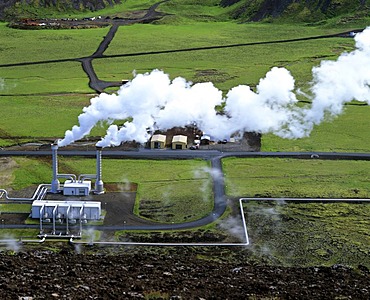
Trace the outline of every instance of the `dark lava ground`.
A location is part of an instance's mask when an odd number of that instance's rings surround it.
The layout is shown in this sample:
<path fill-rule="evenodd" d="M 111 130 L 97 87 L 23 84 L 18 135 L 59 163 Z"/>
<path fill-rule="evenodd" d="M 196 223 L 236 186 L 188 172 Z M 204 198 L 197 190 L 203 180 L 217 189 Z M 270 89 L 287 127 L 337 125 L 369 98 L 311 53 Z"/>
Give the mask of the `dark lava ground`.
<path fill-rule="evenodd" d="M 125 248 L 84 248 L 77 251 L 70 246 L 56 253 L 49 250 L 41 250 L 38 245 L 38 250 L 27 249 L 16 253 L 0 252 L 0 299 L 155 299 L 370 299 L 370 274 L 368 268 L 359 266 L 356 270 L 338 265 L 330 267 L 292 268 L 263 266 L 246 262 L 246 254 L 243 249 L 218 247 L 212 248 L 163 248 L 147 247 Z"/>

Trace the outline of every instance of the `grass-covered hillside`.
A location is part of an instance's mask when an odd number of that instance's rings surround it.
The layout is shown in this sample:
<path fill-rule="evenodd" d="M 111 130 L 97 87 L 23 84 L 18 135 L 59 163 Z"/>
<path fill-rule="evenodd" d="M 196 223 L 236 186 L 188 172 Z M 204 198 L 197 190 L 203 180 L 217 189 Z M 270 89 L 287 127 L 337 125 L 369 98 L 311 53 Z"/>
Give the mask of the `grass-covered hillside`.
<path fill-rule="evenodd" d="M 368 17 L 370 9 L 370 1 L 366 0 L 305 0 L 277 0 L 273 1 L 269 0 L 207 0 L 203 1 L 185 0 L 170 0 L 166 6 L 171 10 L 177 12 L 183 12 L 185 16 L 190 8 L 193 12 L 193 18 L 196 14 L 198 19 L 206 19 L 216 11 L 219 17 L 234 19 L 243 22 L 267 21 L 317 23 L 324 23 L 331 19 L 340 24 L 346 24 L 349 22 L 358 21 Z M 124 6 L 125 8 L 146 6 L 162 1 L 144 0 L 134 1 L 114 0 L 10 0 L 0 2 L 0 19 L 7 20 L 11 20 L 23 18 L 36 18 L 58 16 L 71 16 L 105 10 L 106 9 L 115 10 L 115 8 Z M 206 11 L 202 12 L 205 7 Z"/>
<path fill-rule="evenodd" d="M 9 20 L 23 18 L 37 18 L 49 16 L 57 14 L 67 14 L 79 12 L 94 11 L 100 10 L 110 6 L 120 3 L 120 0 L 11 0 L 7 1 L 0 1 L 0 18 L 2 19 Z"/>
<path fill-rule="evenodd" d="M 227 7 L 232 5 L 234 8 L 231 14 L 236 19 L 240 19 L 246 21 L 259 21 L 269 19 L 293 20 L 303 22 L 315 22 L 338 17 L 343 18 L 344 23 L 346 19 L 359 18 L 369 15 L 369 1 L 363 0 L 308 0 L 304 1 L 290 0 L 277 0 L 273 1 L 267 0 L 221 0 L 221 6 Z"/>

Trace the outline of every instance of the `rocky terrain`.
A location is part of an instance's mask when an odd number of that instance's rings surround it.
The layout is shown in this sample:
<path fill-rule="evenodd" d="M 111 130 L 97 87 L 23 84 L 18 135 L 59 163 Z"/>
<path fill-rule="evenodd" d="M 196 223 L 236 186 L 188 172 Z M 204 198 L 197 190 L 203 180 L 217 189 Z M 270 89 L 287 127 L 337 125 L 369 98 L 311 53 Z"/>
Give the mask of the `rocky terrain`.
<path fill-rule="evenodd" d="M 196 248 L 192 247 L 182 248 L 128 248 L 80 249 L 66 248 L 58 253 L 47 250 L 30 250 L 16 253 L 10 252 L 0 252 L 0 299 L 159 299 L 360 299 L 370 299 L 370 273 L 366 267 L 360 267 L 356 270 L 339 265 L 327 267 L 294 268 L 263 266 L 247 262 L 248 252 L 238 248 Z"/>

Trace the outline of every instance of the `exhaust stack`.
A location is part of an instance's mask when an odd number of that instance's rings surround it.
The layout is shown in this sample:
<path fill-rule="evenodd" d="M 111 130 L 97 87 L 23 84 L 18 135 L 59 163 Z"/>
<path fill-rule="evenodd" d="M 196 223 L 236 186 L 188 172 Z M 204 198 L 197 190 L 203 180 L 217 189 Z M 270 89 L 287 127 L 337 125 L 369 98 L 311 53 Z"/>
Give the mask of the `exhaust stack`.
<path fill-rule="evenodd" d="M 95 189 L 94 193 L 97 194 L 103 194 L 104 192 L 104 185 L 102 179 L 102 164 L 101 160 L 102 154 L 102 147 L 96 147 L 96 176 Z"/>
<path fill-rule="evenodd" d="M 53 176 L 51 184 L 51 193 L 58 193 L 60 189 L 60 183 L 58 179 L 58 164 L 57 155 L 58 145 L 55 143 L 51 145 L 52 155 L 52 162 Z"/>

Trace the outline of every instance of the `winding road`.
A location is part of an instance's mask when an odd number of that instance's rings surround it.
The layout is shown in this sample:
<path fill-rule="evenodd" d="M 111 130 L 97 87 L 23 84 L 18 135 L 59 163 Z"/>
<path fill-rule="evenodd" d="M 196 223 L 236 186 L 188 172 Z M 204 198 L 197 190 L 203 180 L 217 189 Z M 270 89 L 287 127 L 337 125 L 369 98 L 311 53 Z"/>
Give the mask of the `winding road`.
<path fill-rule="evenodd" d="M 166 14 L 155 11 L 158 7 L 158 6 L 171 0 L 164 0 L 151 6 L 143 17 L 134 19 L 124 19 L 120 18 L 111 20 L 111 26 L 107 34 L 96 50 L 92 55 L 85 57 L 60 59 L 18 63 L 0 64 L 0 68 L 34 65 L 68 62 L 75 61 L 80 62 L 84 71 L 87 75 L 89 79 L 89 87 L 100 94 L 106 89 L 112 87 L 120 87 L 123 83 L 122 81 L 118 82 L 106 81 L 99 79 L 95 71 L 92 63 L 94 59 L 141 56 L 173 53 L 195 51 L 202 51 L 216 49 L 243 47 L 257 45 L 288 43 L 311 40 L 332 38 L 339 37 L 348 37 L 355 32 L 359 32 L 364 29 L 358 29 L 334 34 L 309 37 L 290 39 L 244 43 L 198 47 L 166 50 L 143 52 L 129 53 L 110 55 L 105 55 L 104 53 L 108 48 L 111 42 L 114 38 L 117 31 L 120 26 L 125 26 L 137 23 L 149 23 L 162 18 Z"/>

